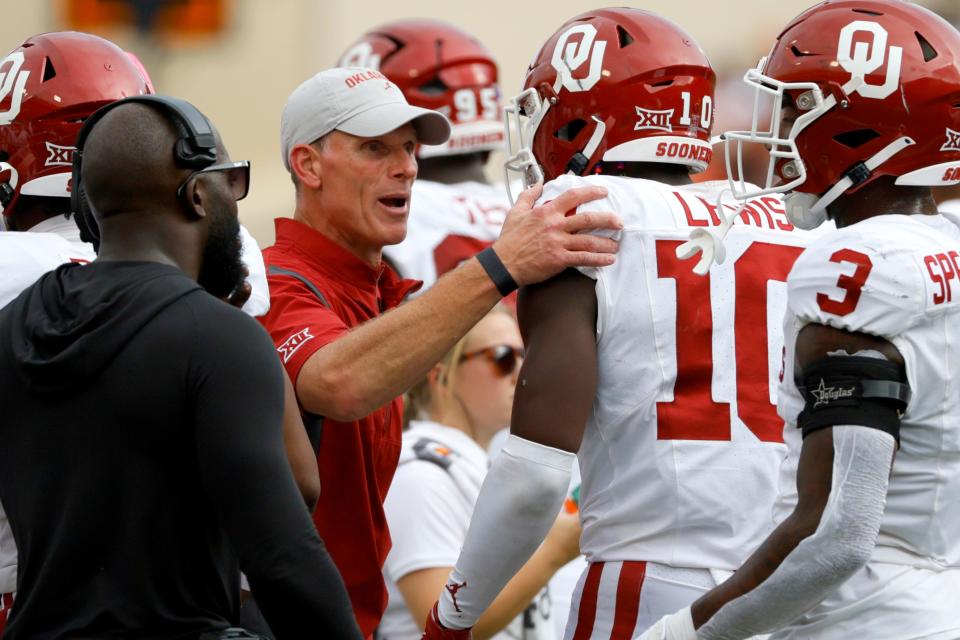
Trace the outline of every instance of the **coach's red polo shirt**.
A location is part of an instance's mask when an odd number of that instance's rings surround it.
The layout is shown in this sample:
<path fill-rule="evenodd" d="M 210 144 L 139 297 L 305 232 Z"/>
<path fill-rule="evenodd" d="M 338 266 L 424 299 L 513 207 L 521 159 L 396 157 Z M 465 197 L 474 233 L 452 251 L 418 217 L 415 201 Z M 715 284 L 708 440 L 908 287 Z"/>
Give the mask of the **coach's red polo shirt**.
<path fill-rule="evenodd" d="M 398 398 L 364 418 L 347 424 L 325 418 L 318 460 L 322 491 L 313 519 L 346 584 L 358 623 L 365 636 L 369 636 L 377 626 L 388 601 L 381 570 L 391 544 L 382 504 L 397 466 L 401 443 L 402 399 Z M 260 319 L 272 337 L 294 386 L 303 365 L 316 351 L 354 327 L 398 305 L 408 293 L 420 287 L 419 281 L 401 279 L 384 263 L 375 269 L 312 228 L 291 218 L 276 219 L 276 243 L 263 252 L 268 274 L 271 302 L 270 312 Z"/>

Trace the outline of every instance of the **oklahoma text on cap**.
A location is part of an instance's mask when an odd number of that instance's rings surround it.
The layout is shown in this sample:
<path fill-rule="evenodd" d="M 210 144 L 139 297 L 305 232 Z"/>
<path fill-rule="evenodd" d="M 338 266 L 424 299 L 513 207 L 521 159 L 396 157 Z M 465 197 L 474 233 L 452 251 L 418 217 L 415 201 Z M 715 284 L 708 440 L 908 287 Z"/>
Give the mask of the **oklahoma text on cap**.
<path fill-rule="evenodd" d="M 388 133 L 407 123 L 413 123 L 419 142 L 432 145 L 445 143 L 450 134 L 450 124 L 446 117 L 438 112 L 409 105 L 399 88 L 378 71 L 359 67 L 327 69 L 308 79 L 295 89 L 289 97 L 283 111 L 281 123 L 281 143 L 284 166 L 289 170 L 290 151 L 296 144 L 308 144 L 334 130 L 362 137 L 374 137 Z"/>

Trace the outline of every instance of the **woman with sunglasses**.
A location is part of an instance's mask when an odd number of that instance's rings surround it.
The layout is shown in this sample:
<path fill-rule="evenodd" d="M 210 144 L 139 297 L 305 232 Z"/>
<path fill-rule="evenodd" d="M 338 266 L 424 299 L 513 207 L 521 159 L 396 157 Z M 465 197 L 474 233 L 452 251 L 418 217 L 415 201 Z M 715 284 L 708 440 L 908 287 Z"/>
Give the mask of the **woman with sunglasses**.
<path fill-rule="evenodd" d="M 479 489 L 489 466 L 487 448 L 494 435 L 509 424 L 514 391 L 523 357 L 522 339 L 511 311 L 498 306 L 467 333 L 408 395 L 407 416 L 411 419 L 405 432 L 399 466 L 384 504 L 393 543 L 384 568 L 390 599 L 376 636 L 385 640 L 419 640 L 422 625 L 463 544 Z M 541 548 L 511 581 L 473 629 L 473 639 L 498 638 L 546 639 L 556 637 L 549 619 L 550 603 L 546 585 L 558 569 L 579 555 L 579 524 L 575 515 L 565 513 L 560 516 Z"/>

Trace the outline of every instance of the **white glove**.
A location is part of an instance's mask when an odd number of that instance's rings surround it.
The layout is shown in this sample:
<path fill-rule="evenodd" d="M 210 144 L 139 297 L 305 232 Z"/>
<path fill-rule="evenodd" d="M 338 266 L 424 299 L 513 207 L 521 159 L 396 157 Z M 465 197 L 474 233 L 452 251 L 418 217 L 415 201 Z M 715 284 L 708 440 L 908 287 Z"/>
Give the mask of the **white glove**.
<path fill-rule="evenodd" d="M 690 606 L 679 611 L 662 617 L 659 621 L 640 636 L 637 640 L 697 640 L 696 632 L 693 624 Z"/>

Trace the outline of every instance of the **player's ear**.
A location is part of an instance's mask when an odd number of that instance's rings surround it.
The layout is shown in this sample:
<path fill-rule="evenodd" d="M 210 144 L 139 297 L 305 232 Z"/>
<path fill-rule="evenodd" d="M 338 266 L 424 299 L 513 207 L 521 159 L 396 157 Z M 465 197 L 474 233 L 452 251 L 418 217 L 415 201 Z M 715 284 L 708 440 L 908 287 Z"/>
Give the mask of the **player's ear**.
<path fill-rule="evenodd" d="M 204 181 L 198 176 L 189 180 L 186 184 L 181 194 L 180 199 L 184 208 L 189 215 L 196 218 L 202 218 L 206 217 L 207 213 L 205 209 L 205 205 L 210 194 Z"/>
<path fill-rule="evenodd" d="M 290 168 L 292 173 L 303 187 L 316 190 L 322 186 L 322 166 L 321 151 L 315 146 L 311 144 L 297 144 L 290 150 Z"/>

